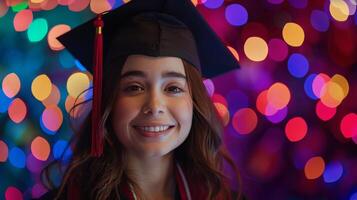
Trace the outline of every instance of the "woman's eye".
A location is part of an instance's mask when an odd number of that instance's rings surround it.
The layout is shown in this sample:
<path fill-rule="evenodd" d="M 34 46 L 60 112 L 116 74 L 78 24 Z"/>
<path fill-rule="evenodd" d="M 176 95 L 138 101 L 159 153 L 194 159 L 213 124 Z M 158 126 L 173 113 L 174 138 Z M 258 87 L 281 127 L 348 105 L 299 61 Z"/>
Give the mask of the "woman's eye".
<path fill-rule="evenodd" d="M 143 89 L 141 86 L 137 85 L 132 85 L 127 87 L 126 86 L 125 91 L 129 92 L 142 91 Z"/>
<path fill-rule="evenodd" d="M 180 88 L 175 86 L 171 86 L 167 88 L 167 91 L 174 93 L 180 93 L 184 91 Z"/>

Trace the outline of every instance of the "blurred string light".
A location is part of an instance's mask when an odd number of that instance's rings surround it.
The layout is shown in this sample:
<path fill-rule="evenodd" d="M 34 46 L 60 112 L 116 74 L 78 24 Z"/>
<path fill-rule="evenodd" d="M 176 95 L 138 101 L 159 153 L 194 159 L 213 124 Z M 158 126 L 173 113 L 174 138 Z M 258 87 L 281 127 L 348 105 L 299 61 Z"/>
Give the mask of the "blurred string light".
<path fill-rule="evenodd" d="M 76 72 L 71 75 L 70 76 L 67 81 L 67 91 L 69 95 L 75 98 L 77 98 L 80 94 L 88 89 L 90 85 L 90 80 L 88 76 L 84 73 L 80 72 Z"/>
<path fill-rule="evenodd" d="M 27 113 L 27 107 L 25 103 L 22 99 L 18 98 L 15 98 L 11 103 L 8 109 L 8 113 L 9 117 L 13 122 L 18 123 L 22 122 L 25 118 Z"/>
<path fill-rule="evenodd" d="M 58 140 L 53 146 L 53 157 L 56 159 L 60 159 L 63 153 L 64 160 L 69 160 L 72 154 L 72 152 L 71 148 L 67 148 L 69 144 L 68 141 L 64 140 Z"/>
<path fill-rule="evenodd" d="M 5 76 L 2 82 L 2 89 L 4 93 L 8 98 L 12 98 L 17 95 L 20 90 L 21 86 L 21 82 L 19 77 L 18 77 L 16 73 L 10 73 Z"/>
<path fill-rule="evenodd" d="M 60 100 L 61 96 L 60 92 L 58 88 L 55 84 L 52 84 L 52 87 L 50 95 L 42 101 L 42 104 L 46 107 L 48 107 L 54 105 L 58 105 L 58 104 Z"/>
<path fill-rule="evenodd" d="M 15 30 L 19 32 L 24 31 L 26 31 L 32 22 L 33 20 L 33 14 L 31 10 L 27 9 L 26 9 L 17 13 L 14 18 L 13 22 Z"/>
<path fill-rule="evenodd" d="M 48 40 L 49 47 L 52 49 L 50 50 L 59 51 L 64 49 L 64 47 L 57 39 L 57 37 L 71 30 L 70 26 L 69 26 L 65 24 L 59 24 L 53 27 L 52 27 L 48 34 L 47 40 Z"/>
<path fill-rule="evenodd" d="M 330 0 L 329 10 L 332 17 L 337 21 L 342 22 L 347 20 L 349 15 L 349 8 L 346 2 L 342 0 Z"/>
<path fill-rule="evenodd" d="M 215 9 L 221 7 L 224 2 L 224 0 L 206 0 L 203 5 L 208 8 L 211 9 Z"/>
<path fill-rule="evenodd" d="M 78 1 L 79 0 L 75 1 L 68 5 L 70 6 L 68 6 L 69 10 L 70 10 L 74 12 L 79 12 L 83 10 L 89 6 L 90 0 L 84 0 Z"/>
<path fill-rule="evenodd" d="M 5 16 L 8 10 L 8 7 L 5 3 L 5 1 L 0 1 L 0 18 L 4 16 L 4 14 Z"/>
<path fill-rule="evenodd" d="M 325 169 L 325 162 L 323 158 L 319 156 L 317 156 L 309 159 L 306 163 L 304 169 L 305 177 L 310 180 L 320 178 L 323 173 Z"/>
<path fill-rule="evenodd" d="M 228 104 L 226 99 L 223 95 L 216 93 L 214 94 L 213 94 L 211 98 L 214 103 L 219 103 L 225 106 L 226 107 L 228 107 Z"/>
<path fill-rule="evenodd" d="M 310 19 L 312 27 L 316 30 L 322 32 L 326 32 L 329 28 L 329 19 L 327 15 L 324 11 L 318 10 L 313 10 L 311 13 Z"/>
<path fill-rule="evenodd" d="M 267 57 L 268 53 L 268 46 L 266 42 L 262 38 L 258 37 L 249 37 L 244 44 L 244 51 L 246 55 L 250 60 L 255 61 L 262 61 Z"/>
<path fill-rule="evenodd" d="M 42 137 L 38 136 L 31 142 L 31 152 L 35 158 L 42 161 L 46 161 L 48 158 L 50 154 L 50 145 L 47 140 Z"/>
<path fill-rule="evenodd" d="M 304 77 L 307 73 L 309 69 L 309 63 L 305 56 L 299 53 L 294 53 L 289 56 L 288 63 L 288 70 L 292 76 L 297 77 L 295 78 L 300 78 Z"/>
<path fill-rule="evenodd" d="M 343 173 L 343 168 L 342 164 L 338 161 L 332 161 L 327 165 L 325 170 L 323 174 L 323 178 L 326 184 L 327 183 L 332 183 L 336 182 L 342 177 Z"/>
<path fill-rule="evenodd" d="M 241 5 L 237 3 L 233 4 L 231 4 L 226 7 L 225 10 L 225 17 L 229 24 L 233 25 L 234 26 L 241 26 L 247 23 L 248 19 L 248 13 L 246 9 Z"/>
<path fill-rule="evenodd" d="M 340 126 L 340 130 L 345 138 L 351 138 L 356 136 L 357 134 L 357 114 L 355 113 L 348 113 L 350 114 L 345 115 L 341 121 Z"/>
<path fill-rule="evenodd" d="M 17 188 L 13 186 L 11 186 L 7 188 L 5 192 L 5 199 L 8 200 L 22 200 L 23 198 L 22 192 Z"/>
<path fill-rule="evenodd" d="M 254 110 L 250 108 L 241 108 L 243 109 L 239 109 L 234 115 L 232 120 L 232 124 L 234 129 L 237 133 L 245 135 L 246 134 L 250 134 L 256 128 L 258 121 L 257 115 L 256 114 Z"/>
<path fill-rule="evenodd" d="M 308 131 L 308 127 L 306 121 L 301 117 L 294 117 L 287 122 L 285 128 L 285 133 L 288 140 L 292 142 L 296 142 L 302 140 L 306 135 Z"/>
<path fill-rule="evenodd" d="M 208 93 L 211 98 L 213 94 L 214 94 L 215 88 L 213 81 L 210 79 L 205 79 L 203 82 L 205 86 L 206 90 Z"/>
<path fill-rule="evenodd" d="M 336 113 L 336 108 L 331 108 L 325 105 L 320 101 L 319 100 L 316 104 L 315 111 L 317 115 L 321 120 L 326 121 L 330 120 Z"/>
<path fill-rule="evenodd" d="M 12 147 L 9 153 L 9 160 L 12 165 L 17 168 L 24 168 L 25 166 L 25 162 L 26 156 L 23 150 L 17 147 Z"/>
<path fill-rule="evenodd" d="M 238 53 L 233 47 L 229 46 L 227 46 L 227 47 L 233 55 L 239 62 L 240 58 L 239 60 L 239 54 Z"/>
<path fill-rule="evenodd" d="M 229 122 L 230 118 L 230 115 L 227 107 L 224 105 L 220 103 L 214 103 L 216 109 L 218 113 L 222 120 L 224 126 L 227 126 Z"/>
<path fill-rule="evenodd" d="M 27 35 L 30 42 L 38 42 L 42 40 L 47 34 L 48 30 L 48 27 L 47 20 L 43 18 L 38 18 L 34 20 L 33 21 L 30 25 L 27 31 Z"/>
<path fill-rule="evenodd" d="M 91 0 L 90 5 L 90 7 L 91 11 L 97 14 L 107 11 L 112 9 L 112 5 L 106 0 Z"/>
<path fill-rule="evenodd" d="M 46 107 L 42 114 L 41 119 L 42 122 L 45 128 L 50 131 L 54 133 L 58 131 L 60 128 L 63 122 L 63 117 L 62 110 L 58 107 L 54 105 Z"/>
<path fill-rule="evenodd" d="M 269 58 L 275 61 L 284 61 L 286 58 L 288 54 L 288 46 L 282 40 L 277 38 L 274 38 L 270 40 L 268 44 L 269 53 L 268 54 Z"/>
<path fill-rule="evenodd" d="M 0 162 L 6 162 L 8 157 L 8 147 L 6 143 L 4 141 L 0 140 Z"/>
<path fill-rule="evenodd" d="M 42 75 L 38 75 L 32 82 L 31 89 L 33 95 L 37 100 L 41 101 L 47 98 L 51 93 L 52 87 L 52 83 L 48 76 L 44 74 L 40 74 Z"/>
<path fill-rule="evenodd" d="M 284 107 L 283 109 L 277 111 L 275 114 L 271 115 L 266 115 L 266 118 L 271 122 L 275 124 L 282 122 L 286 117 L 288 112 L 288 107 Z"/>
<path fill-rule="evenodd" d="M 298 47 L 302 45 L 304 41 L 305 37 L 305 34 L 303 28 L 298 24 L 293 22 L 289 22 L 284 25 L 282 34 L 283 36 L 284 41 L 289 45 L 293 47 Z"/>
<path fill-rule="evenodd" d="M 12 11 L 17 12 L 18 12 L 25 9 L 29 7 L 28 4 L 28 2 L 26 1 L 20 1 L 22 0 L 18 1 L 16 0 L 14 1 L 10 1 L 12 2 L 16 2 L 16 1 L 19 3 L 14 3 L 11 7 Z"/>

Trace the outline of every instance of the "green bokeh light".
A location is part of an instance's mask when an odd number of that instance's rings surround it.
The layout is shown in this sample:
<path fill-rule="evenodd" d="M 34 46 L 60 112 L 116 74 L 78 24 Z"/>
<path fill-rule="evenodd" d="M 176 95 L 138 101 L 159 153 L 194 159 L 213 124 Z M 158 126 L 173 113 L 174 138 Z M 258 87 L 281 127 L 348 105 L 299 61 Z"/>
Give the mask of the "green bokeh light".
<path fill-rule="evenodd" d="M 46 19 L 40 18 L 36 19 L 30 24 L 30 25 L 27 32 L 27 35 L 30 42 L 38 42 L 42 40 L 47 34 L 48 30 L 48 25 Z"/>
<path fill-rule="evenodd" d="M 27 1 L 23 1 L 23 2 L 17 4 L 11 7 L 13 12 L 18 12 L 27 8 L 28 7 L 28 3 Z"/>

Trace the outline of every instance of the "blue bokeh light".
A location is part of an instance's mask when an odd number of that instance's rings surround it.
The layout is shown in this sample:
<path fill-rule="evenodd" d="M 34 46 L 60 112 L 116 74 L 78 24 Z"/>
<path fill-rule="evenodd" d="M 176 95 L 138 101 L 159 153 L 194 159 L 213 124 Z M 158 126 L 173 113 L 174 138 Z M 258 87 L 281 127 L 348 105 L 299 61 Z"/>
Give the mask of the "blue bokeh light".
<path fill-rule="evenodd" d="M 60 159 L 64 151 L 66 151 L 63 156 L 63 160 L 66 161 L 67 161 L 71 158 L 72 154 L 72 151 L 70 147 L 68 147 L 68 141 L 64 140 L 58 140 L 53 147 L 53 155 L 55 159 Z"/>
<path fill-rule="evenodd" d="M 322 11 L 318 10 L 313 10 L 311 14 L 310 19 L 312 27 L 318 31 L 322 32 L 326 32 L 329 28 L 329 19 L 326 13 Z"/>
<path fill-rule="evenodd" d="M 9 106 L 12 101 L 10 98 L 9 98 L 4 94 L 2 89 L 0 89 L 0 113 L 4 113 L 7 112 Z"/>
<path fill-rule="evenodd" d="M 314 99 L 312 100 L 317 100 L 318 98 L 314 93 L 312 87 L 313 80 L 314 80 L 317 75 L 318 74 L 310 74 L 306 79 L 304 84 L 304 88 L 305 92 L 309 98 Z"/>
<path fill-rule="evenodd" d="M 288 60 L 288 69 L 291 75 L 295 77 L 300 78 L 304 77 L 307 73 L 309 69 L 309 65 L 308 61 L 303 54 L 295 53 L 291 55 L 290 56 Z"/>
<path fill-rule="evenodd" d="M 332 183 L 337 181 L 342 177 L 343 171 L 343 167 L 341 163 L 337 161 L 333 161 L 335 162 L 332 162 L 327 165 L 323 175 L 323 178 L 326 183 Z"/>
<path fill-rule="evenodd" d="M 11 164 L 15 167 L 20 168 L 24 168 L 25 166 L 26 157 L 24 152 L 19 148 L 15 147 L 13 147 L 10 151 L 9 156 L 9 160 Z"/>
<path fill-rule="evenodd" d="M 218 8 L 223 5 L 224 0 L 208 0 L 204 2 L 204 6 L 208 7 L 206 8 L 214 9 Z"/>
<path fill-rule="evenodd" d="M 63 51 L 59 54 L 59 58 L 61 65 L 65 68 L 70 68 L 74 66 L 75 64 L 75 60 L 71 54 L 67 51 Z"/>
<path fill-rule="evenodd" d="M 242 5 L 238 4 L 232 4 L 228 6 L 227 5 L 225 12 L 225 16 L 228 23 L 234 26 L 240 26 L 246 24 L 248 20 L 248 13 L 247 11 Z"/>

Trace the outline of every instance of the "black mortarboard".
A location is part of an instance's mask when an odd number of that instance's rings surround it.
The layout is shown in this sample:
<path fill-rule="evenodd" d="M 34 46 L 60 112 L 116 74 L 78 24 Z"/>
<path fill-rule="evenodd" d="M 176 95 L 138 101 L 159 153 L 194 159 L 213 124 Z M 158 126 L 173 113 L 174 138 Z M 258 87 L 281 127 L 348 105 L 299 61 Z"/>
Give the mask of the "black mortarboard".
<path fill-rule="evenodd" d="M 111 60 L 118 56 L 126 56 L 132 54 L 142 54 L 152 56 L 171 56 L 180 57 L 190 63 L 201 71 L 203 77 L 210 78 L 234 69 L 240 68 L 236 59 L 226 47 L 200 14 L 190 0 L 131 0 L 130 2 L 118 8 L 85 23 L 79 26 L 59 37 L 60 42 L 91 72 L 94 72 L 94 92 L 92 111 L 93 118 L 92 133 L 92 155 L 100 156 L 102 151 L 102 144 L 97 144 L 101 137 L 99 133 L 95 133 L 99 128 L 100 114 L 101 83 L 102 69 L 102 59 Z M 103 37 L 101 29 L 103 26 Z"/>

